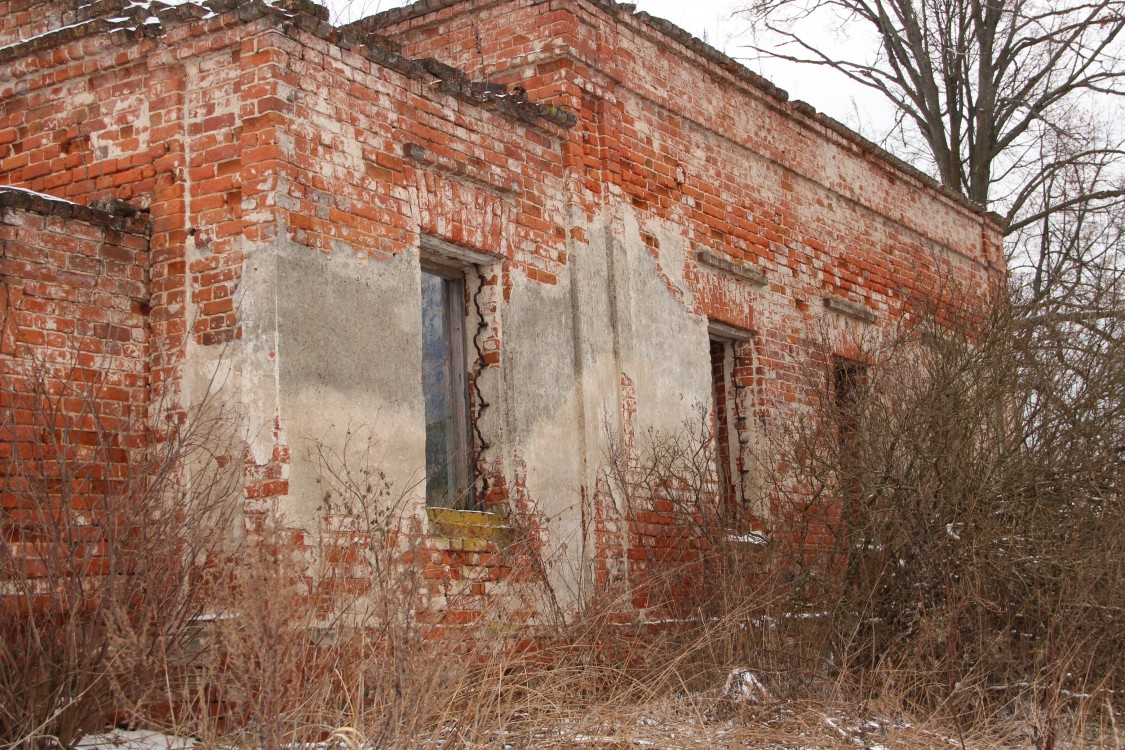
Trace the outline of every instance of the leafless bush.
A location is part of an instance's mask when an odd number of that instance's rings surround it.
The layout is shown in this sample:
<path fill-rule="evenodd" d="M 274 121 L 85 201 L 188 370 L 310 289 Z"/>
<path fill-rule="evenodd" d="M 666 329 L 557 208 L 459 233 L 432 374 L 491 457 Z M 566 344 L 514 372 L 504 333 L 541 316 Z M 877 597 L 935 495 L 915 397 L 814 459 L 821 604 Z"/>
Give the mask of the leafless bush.
<path fill-rule="evenodd" d="M 1102 327 L 1105 338 L 1074 335 L 1068 319 L 1011 306 L 983 320 L 945 307 L 871 344 L 842 399 L 840 365 L 826 364 L 818 402 L 758 458 L 781 468 L 764 486 L 775 508 L 764 536 L 755 513 L 720 509 L 708 415 L 672 435 L 643 434 L 634 445 L 612 440 L 604 487 L 621 516 L 623 577 L 563 613 L 539 554 L 547 520 L 516 507 L 502 550 L 512 596 L 492 598 L 475 626 L 430 639 L 468 582 L 442 579 L 414 487 L 393 487 L 379 470 L 377 442 L 353 432 L 339 452 L 312 446 L 324 494 L 309 518 L 295 518 L 281 505 L 258 515 L 233 511 L 228 435 L 201 414 L 149 429 L 126 411 L 106 413 L 96 388 L 37 370 L 3 387 L 3 642 L 0 646 L 0 712 L 6 745 L 71 745 L 84 733 L 117 718 L 165 722 L 184 734 L 272 749 L 331 738 L 381 747 L 541 745 L 663 700 L 685 700 L 699 716 L 762 717 L 721 697 L 733 668 L 748 668 L 766 682 L 768 701 L 891 696 L 902 705 L 972 718 L 1024 707 L 1044 748 L 1078 724 L 1113 731 L 1122 687 L 1123 561 L 1113 552 L 1122 533 L 1122 377 L 1118 330 Z M 543 617 L 528 620 L 524 612 L 535 597 L 546 602 Z"/>
<path fill-rule="evenodd" d="M 71 747 L 87 730 L 99 728 L 116 713 L 143 709 L 164 696 L 165 668 L 192 649 L 196 619 L 205 613 L 208 591 L 231 551 L 233 477 L 212 449 L 224 443 L 231 426 L 200 411 L 147 422 L 144 404 L 133 400 L 102 371 L 37 363 L 10 364 L 0 381 L 0 658 L 0 744 L 11 747 Z"/>
<path fill-rule="evenodd" d="M 639 637 L 633 643 L 634 678 L 648 691 L 661 694 L 721 688 L 733 668 L 747 668 L 772 680 L 785 696 L 790 688 L 805 687 L 821 663 L 821 651 L 793 637 L 793 613 L 800 610 L 786 581 L 777 574 L 781 550 L 762 531 L 761 498 L 749 497 L 725 508 L 721 500 L 712 414 L 702 407 L 694 417 L 672 431 L 645 430 L 631 442 L 610 433 L 606 465 L 613 489 L 619 496 L 628 535 L 625 543 L 629 564 L 625 590 L 618 593 L 621 604 L 639 618 Z M 802 623 L 801 632 L 807 636 L 810 625 Z"/>
<path fill-rule="evenodd" d="M 1069 318 L 1018 304 L 998 304 L 985 320 L 948 305 L 908 322 L 868 351 L 863 386 L 841 400 L 826 375 L 819 406 L 790 433 L 778 487 L 794 487 L 775 533 L 799 548 L 797 580 L 807 601 L 831 614 L 830 652 L 834 665 L 923 706 L 965 716 L 988 716 L 1018 694 L 1057 712 L 1069 696 L 1095 694 L 1120 700 L 1125 659 L 1125 591 L 1121 586 L 1125 562 L 1117 550 L 1125 527 L 1121 482 L 1125 441 L 1125 370 L 1119 318 L 1104 317 L 1096 335 L 1075 327 Z"/>
<path fill-rule="evenodd" d="M 647 689 L 716 686 L 737 665 L 765 678 L 775 698 L 878 700 L 958 722 L 1022 713 L 1042 748 L 1101 724 L 1114 727 L 1123 686 L 1125 614 L 1124 561 L 1116 551 L 1125 528 L 1121 491 L 1125 437 L 1125 360 L 1120 343 L 1121 298 L 1103 287 L 1094 317 L 1035 304 L 998 302 L 985 313 L 962 309 L 953 301 L 920 310 L 897 328 L 853 347 L 864 352 L 855 361 L 825 357 L 807 410 L 789 415 L 786 428 L 764 438 L 758 464 L 777 467 L 762 483 L 772 508 L 765 535 L 754 534 L 756 517 L 725 517 L 718 507 L 713 449 L 706 416 L 675 434 L 641 434 L 634 447 L 619 439 L 607 462 L 633 544 L 646 550 L 629 564 L 624 589 L 662 629 L 643 646 L 653 662 L 668 668 L 634 672 Z M 678 553 L 661 556 L 657 533 L 667 533 Z"/>
<path fill-rule="evenodd" d="M 335 737 L 342 742 L 369 742 L 378 747 L 404 747 L 429 728 L 470 664 L 448 657 L 449 643 L 427 641 L 426 616 L 440 618 L 440 605 L 428 609 L 419 520 L 411 514 L 412 488 L 394 488 L 379 468 L 375 439 L 365 430 L 355 430 L 337 452 L 321 443 L 311 445 L 310 456 L 319 467 L 323 495 L 312 519 L 296 519 L 279 503 L 264 513 L 248 515 L 243 559 L 223 586 L 217 588 L 206 638 L 212 645 L 174 702 L 179 706 L 178 729 L 213 740 L 235 741 L 271 750 Z"/>

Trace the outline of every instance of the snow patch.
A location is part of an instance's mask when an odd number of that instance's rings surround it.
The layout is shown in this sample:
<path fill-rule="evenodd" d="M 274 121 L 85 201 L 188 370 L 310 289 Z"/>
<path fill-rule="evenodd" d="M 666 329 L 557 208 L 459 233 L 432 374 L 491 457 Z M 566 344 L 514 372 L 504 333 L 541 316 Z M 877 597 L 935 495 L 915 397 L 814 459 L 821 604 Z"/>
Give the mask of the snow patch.
<path fill-rule="evenodd" d="M 232 620 L 241 619 L 237 613 L 205 613 L 192 618 L 191 622 L 196 623 Z"/>
<path fill-rule="evenodd" d="M 722 692 L 723 696 L 737 703 L 757 703 L 771 700 L 771 696 L 762 683 L 748 668 L 736 668 L 729 673 Z"/>
<path fill-rule="evenodd" d="M 127 12 L 140 9 L 150 13 L 140 25 L 157 25 L 161 23 L 156 13 L 168 8 L 186 5 L 194 5 L 207 12 L 200 17 L 204 20 L 215 18 L 218 14 L 211 9 L 205 0 L 133 0 L 122 9 Z M 107 18 L 93 18 L 85 21 L 51 29 L 40 34 L 20 40 L 12 44 L 0 48 L 0 52 L 67 29 L 79 27 L 102 20 L 112 24 L 128 24 L 135 19 L 124 15 Z M 138 28 L 137 24 L 113 27 L 109 32 L 134 31 Z M 276 7 L 281 0 L 261 0 L 266 6 Z"/>
<path fill-rule="evenodd" d="M 76 750 L 190 750 L 198 744 L 197 740 L 143 730 L 115 730 L 107 733 L 86 735 L 76 745 Z"/>
<path fill-rule="evenodd" d="M 46 194 L 34 191 L 24 188 L 6 185 L 0 185 L 0 192 L 8 191 L 19 192 L 35 196 L 44 199 L 55 202 L 72 205 L 81 205 L 71 201 Z"/>
<path fill-rule="evenodd" d="M 753 544 L 764 544 L 768 543 L 768 539 L 764 534 L 757 532 L 750 532 L 743 534 L 731 534 L 727 536 L 727 541 L 731 542 Z"/>

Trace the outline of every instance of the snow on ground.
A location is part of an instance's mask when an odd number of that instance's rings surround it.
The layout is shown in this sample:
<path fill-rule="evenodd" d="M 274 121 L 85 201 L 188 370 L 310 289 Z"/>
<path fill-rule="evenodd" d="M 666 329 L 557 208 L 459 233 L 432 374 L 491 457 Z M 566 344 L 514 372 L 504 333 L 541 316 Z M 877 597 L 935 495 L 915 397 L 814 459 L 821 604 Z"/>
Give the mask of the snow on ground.
<path fill-rule="evenodd" d="M 153 731 L 117 729 L 106 733 L 88 735 L 77 743 L 76 750 L 190 750 L 198 744 L 194 739 L 178 737 Z"/>
<path fill-rule="evenodd" d="M 994 742 L 963 741 L 901 719 L 894 720 L 866 715 L 861 711 L 801 702 L 768 701 L 758 678 L 747 670 L 734 670 L 729 681 L 739 685 L 755 684 L 753 698 L 742 699 L 736 689 L 734 697 L 715 691 L 662 699 L 634 705 L 593 705 L 577 710 L 555 715 L 531 715 L 525 710 L 505 717 L 479 735 L 466 734 L 466 726 L 455 721 L 433 731 L 411 738 L 407 747 L 428 750 L 748 750 L 931 750 L 945 747 L 966 750 L 987 750 L 1000 746 Z M 257 750 L 236 742 L 200 743 L 195 740 L 152 732 L 119 730 L 85 737 L 75 750 L 189 750 L 205 744 L 227 750 Z M 346 727 L 336 731 L 325 743 L 294 745 L 291 750 L 376 750 L 354 730 Z M 1002 745 L 1008 749 L 1026 746 L 1019 743 Z"/>

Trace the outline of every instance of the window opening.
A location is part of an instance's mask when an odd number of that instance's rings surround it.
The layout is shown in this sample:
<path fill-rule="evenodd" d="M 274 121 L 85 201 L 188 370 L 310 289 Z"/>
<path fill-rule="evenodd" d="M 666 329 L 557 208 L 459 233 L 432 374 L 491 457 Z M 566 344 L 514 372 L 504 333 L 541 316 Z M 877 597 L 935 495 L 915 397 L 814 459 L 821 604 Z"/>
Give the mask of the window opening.
<path fill-rule="evenodd" d="M 426 496 L 428 506 L 472 508 L 476 505 L 470 468 L 473 458 L 466 365 L 464 328 L 466 315 L 465 276 L 457 270 L 426 263 L 421 268 L 422 333 L 422 381 L 425 410 Z"/>
<path fill-rule="evenodd" d="M 868 385 L 868 367 L 860 362 L 837 357 L 833 362 L 832 380 L 833 400 L 837 430 L 838 452 L 837 468 L 841 506 L 842 538 L 848 545 L 846 580 L 851 581 L 855 580 L 860 562 L 859 550 L 867 550 L 871 542 L 870 538 L 859 538 L 861 530 L 862 463 L 859 459 L 859 448 L 857 436 L 861 400 Z"/>
<path fill-rule="evenodd" d="M 854 449 L 854 435 L 857 425 L 859 402 L 862 395 L 867 386 L 868 368 L 862 363 L 850 359 L 836 358 L 833 363 L 832 385 L 835 411 L 841 448 L 845 450 Z"/>
<path fill-rule="evenodd" d="M 736 406 L 736 395 L 732 387 L 732 373 L 734 361 L 734 341 L 712 335 L 710 339 L 710 351 L 713 442 L 718 483 L 719 509 L 723 518 L 733 519 L 737 511 L 738 497 L 735 478 L 738 474 L 738 457 L 734 449 L 739 445 L 735 432 L 736 422 L 733 412 Z"/>

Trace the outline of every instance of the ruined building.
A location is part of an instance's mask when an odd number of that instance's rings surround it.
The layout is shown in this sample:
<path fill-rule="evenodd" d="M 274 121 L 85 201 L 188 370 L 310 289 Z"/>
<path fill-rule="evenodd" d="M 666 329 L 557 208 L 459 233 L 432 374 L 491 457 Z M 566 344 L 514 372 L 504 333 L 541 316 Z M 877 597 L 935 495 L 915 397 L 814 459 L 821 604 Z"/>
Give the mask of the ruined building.
<path fill-rule="evenodd" d="M 678 28 L 612 0 L 426 0 L 339 28 L 307 0 L 203 0 L 175 5 L 124 0 L 0 0 L 0 185 L 0 227 L 0 367 L 8 374 L 36 356 L 102 373 L 105 413 L 181 411 L 216 391 L 240 423 L 239 441 L 224 458 L 240 469 L 247 524 L 277 508 L 294 529 L 316 529 L 326 512 L 317 454 L 348 455 L 358 434 L 371 436 L 379 469 L 403 495 L 426 545 L 433 588 L 457 599 L 449 621 L 466 621 L 510 581 L 500 548 L 516 513 L 529 518 L 561 599 L 629 581 L 660 560 L 691 558 L 675 501 L 651 496 L 645 508 L 624 507 L 607 468 L 611 455 L 639 456 L 646 440 L 706 422 L 714 428 L 713 503 L 750 524 L 770 518 L 770 498 L 761 489 L 761 437 L 809 402 L 816 387 L 859 358 L 854 341 L 897 320 L 917 301 L 951 290 L 983 301 L 1005 278 L 998 221 Z"/>

